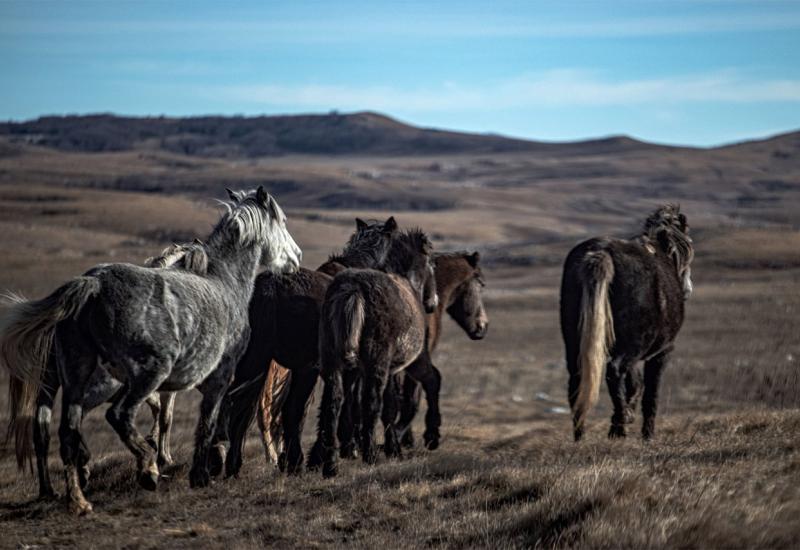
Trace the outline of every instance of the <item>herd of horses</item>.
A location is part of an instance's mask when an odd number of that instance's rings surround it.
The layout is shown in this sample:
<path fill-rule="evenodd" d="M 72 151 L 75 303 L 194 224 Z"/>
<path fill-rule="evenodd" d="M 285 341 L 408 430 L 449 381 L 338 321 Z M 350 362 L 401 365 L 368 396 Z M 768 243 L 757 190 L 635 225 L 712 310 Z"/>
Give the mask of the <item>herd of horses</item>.
<path fill-rule="evenodd" d="M 30 301 L 11 293 L 0 337 L 0 360 L 9 373 L 9 439 L 13 438 L 20 469 L 36 458 L 41 498 L 55 498 L 47 463 L 52 408 L 59 388 L 63 392 L 59 436 L 69 507 L 78 515 L 92 511 L 84 493 L 90 474 L 90 453 L 80 427 L 87 412 L 108 401 L 107 420 L 136 459 L 140 485 L 155 491 L 161 468 L 172 463 L 169 441 L 175 392 L 197 388 L 202 395 L 189 480 L 191 487 L 205 487 L 216 475 L 238 476 L 247 430 L 257 417 L 268 461 L 290 474 L 319 467 L 326 478 L 337 475 L 337 459 L 361 457 L 367 464 L 377 461 L 375 429 L 379 415 L 384 429 L 383 450 L 388 457 L 400 457 L 402 448 L 415 445 L 411 427 L 423 392 L 427 403 L 423 441 L 428 450 L 439 447 L 441 373 L 432 363 L 445 311 L 473 341 L 486 336 L 489 322 L 481 294 L 485 283 L 478 252 L 436 252 L 421 229 L 400 229 L 393 216 L 382 222 L 356 220 L 356 229 L 343 249 L 314 271 L 299 266 L 303 255 L 286 227 L 286 216 L 273 197 L 260 188 L 247 192 L 231 192 L 219 222 L 205 240 L 171 246 L 142 266 L 104 263 L 71 280 L 42 300 Z M 561 327 L 565 344 L 575 440 L 582 437 L 587 413 L 596 400 L 604 370 L 614 409 L 609 437 L 622 437 L 641 398 L 644 438 L 653 437 L 659 380 L 683 320 L 684 302 L 692 290 L 690 271 L 693 252 L 686 219 L 677 206 L 667 204 L 648 216 L 641 234 L 630 240 L 599 238 L 580 243 L 567 255 L 561 289 Z M 305 459 L 301 445 L 304 420 L 319 377 L 324 381 L 315 442 Z M 153 429 L 144 437 L 134 423 L 143 402 L 153 410 Z"/>

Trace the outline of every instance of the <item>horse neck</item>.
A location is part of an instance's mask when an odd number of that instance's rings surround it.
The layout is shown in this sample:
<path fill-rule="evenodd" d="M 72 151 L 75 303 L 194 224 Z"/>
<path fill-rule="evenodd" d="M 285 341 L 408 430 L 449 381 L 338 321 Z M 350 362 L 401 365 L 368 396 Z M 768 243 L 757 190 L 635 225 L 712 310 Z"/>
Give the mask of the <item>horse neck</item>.
<path fill-rule="evenodd" d="M 261 247 L 253 243 L 240 247 L 233 246 L 229 243 L 215 243 L 208 246 L 208 275 L 221 281 L 226 290 L 231 292 L 246 302 L 249 302 L 262 253 Z"/>

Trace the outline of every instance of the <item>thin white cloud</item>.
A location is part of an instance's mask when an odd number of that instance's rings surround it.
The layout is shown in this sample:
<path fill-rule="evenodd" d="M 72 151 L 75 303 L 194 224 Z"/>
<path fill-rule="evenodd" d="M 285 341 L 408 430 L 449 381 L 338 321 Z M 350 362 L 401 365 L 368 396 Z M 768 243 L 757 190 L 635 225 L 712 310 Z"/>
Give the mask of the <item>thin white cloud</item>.
<path fill-rule="evenodd" d="M 479 87 L 448 83 L 435 87 L 401 89 L 387 86 L 293 85 L 266 84 L 221 86 L 205 90 L 207 94 L 228 99 L 246 105 L 345 110 L 370 109 L 384 111 L 454 111 L 476 109 L 504 109 L 541 106 L 599 106 L 649 104 L 665 105 L 695 102 L 756 103 L 761 102 L 800 102 L 800 80 L 784 79 L 756 80 L 734 71 L 719 71 L 711 74 L 629 80 L 608 80 L 590 71 L 570 70 L 556 70 L 487 84 Z"/>

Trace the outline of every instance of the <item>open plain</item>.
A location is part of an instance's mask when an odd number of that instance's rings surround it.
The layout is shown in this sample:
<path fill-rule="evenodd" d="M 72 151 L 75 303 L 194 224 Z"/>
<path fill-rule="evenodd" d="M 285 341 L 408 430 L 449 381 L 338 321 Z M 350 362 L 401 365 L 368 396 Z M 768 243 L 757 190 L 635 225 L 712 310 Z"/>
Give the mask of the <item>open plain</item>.
<path fill-rule="evenodd" d="M 243 146 L 202 129 L 135 130 L 148 138 L 132 139 L 107 120 L 91 123 L 115 138 L 74 139 L 55 122 L 26 130 L 0 125 L 0 287 L 41 298 L 67 279 L 100 262 L 140 262 L 172 243 L 206 236 L 218 213 L 212 199 L 225 197 L 224 188 L 268 187 L 287 212 L 290 230 L 304 252 L 304 264 L 314 268 L 345 243 L 356 217 L 382 219 L 394 214 L 401 226 L 419 225 L 428 232 L 438 250 L 480 250 L 488 285 L 483 293 L 491 325 L 484 341 L 472 342 L 448 319 L 434 361 L 442 373 L 442 447 L 430 453 L 418 447 L 399 461 L 380 460 L 374 468 L 346 461 L 337 480 L 323 480 L 316 472 L 289 479 L 266 465 L 253 426 L 240 479 L 217 480 L 206 490 L 189 490 L 187 474 L 198 401 L 196 392 L 178 395 L 172 446 L 178 465 L 168 470 L 155 494 L 138 489 L 134 461 L 97 409 L 83 422 L 94 459 L 88 495 L 96 510 L 89 518 L 73 518 L 61 502 L 38 502 L 35 476 L 17 470 L 11 446 L 0 447 L 0 546 L 5 547 L 382 547 L 568 547 L 797 548 L 800 536 L 800 133 L 712 149 L 657 146 L 622 137 L 570 144 L 546 144 L 419 130 L 371 113 L 283 121 L 272 147 Z M 688 217 L 695 245 L 694 288 L 674 358 L 663 379 L 656 438 L 645 445 L 638 436 L 640 418 L 624 441 L 606 439 L 611 403 L 603 387 L 584 442 L 572 443 L 558 314 L 558 291 L 562 261 L 574 243 L 594 235 L 634 236 L 647 213 L 664 202 L 678 202 Z M 63 490 L 55 433 L 50 462 L 57 490 Z M 0 424 L 5 425 L 7 373 L 0 372 Z M 306 439 L 313 437 L 318 398 L 306 423 Z M 270 129 L 248 128 L 242 131 L 264 139 Z M 150 422 L 148 411 L 139 414 L 142 427 Z"/>

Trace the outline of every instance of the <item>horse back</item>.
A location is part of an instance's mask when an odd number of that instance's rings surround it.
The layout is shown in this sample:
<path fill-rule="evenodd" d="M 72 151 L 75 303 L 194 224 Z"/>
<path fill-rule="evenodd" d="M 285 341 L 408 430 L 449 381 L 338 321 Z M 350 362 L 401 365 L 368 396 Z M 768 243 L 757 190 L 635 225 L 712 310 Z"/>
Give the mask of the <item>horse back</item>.
<path fill-rule="evenodd" d="M 324 309 L 343 298 L 349 296 L 358 296 L 363 303 L 364 321 L 361 335 L 362 349 L 365 342 L 367 350 L 391 350 L 393 362 L 404 366 L 418 356 L 424 348 L 425 340 L 426 316 L 419 298 L 415 294 L 407 280 L 402 277 L 370 269 L 347 269 L 334 278 L 327 292 Z M 329 312 L 325 311 L 323 317 Z"/>
<path fill-rule="evenodd" d="M 565 263 L 561 291 L 562 332 L 566 342 L 577 342 L 582 290 L 582 266 L 589 254 L 600 252 L 607 254 L 612 260 L 614 273 L 610 284 L 609 299 L 614 321 L 615 343 L 611 353 L 615 356 L 625 355 L 630 357 L 645 358 L 665 348 L 674 340 L 683 322 L 684 310 L 683 291 L 674 267 L 663 252 L 636 240 L 625 240 L 605 238 L 594 238 L 578 244 L 569 254 Z"/>
<path fill-rule="evenodd" d="M 254 338 L 269 340 L 269 348 L 273 358 L 283 365 L 290 366 L 300 363 L 306 364 L 317 360 L 317 341 L 321 307 L 332 277 L 322 272 L 301 268 L 298 272 L 289 274 L 277 274 L 265 272 L 257 277 L 253 296 L 250 306 L 250 317 Z"/>

